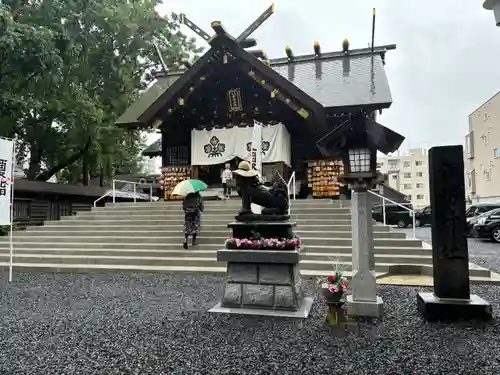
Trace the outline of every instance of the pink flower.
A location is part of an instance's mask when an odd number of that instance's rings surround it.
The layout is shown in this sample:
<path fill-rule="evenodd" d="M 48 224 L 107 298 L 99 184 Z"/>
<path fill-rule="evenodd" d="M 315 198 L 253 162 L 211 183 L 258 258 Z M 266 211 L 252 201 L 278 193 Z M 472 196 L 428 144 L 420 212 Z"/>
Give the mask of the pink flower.
<path fill-rule="evenodd" d="M 328 276 L 328 281 L 330 282 L 334 282 L 335 280 L 335 276 L 332 274 Z"/>

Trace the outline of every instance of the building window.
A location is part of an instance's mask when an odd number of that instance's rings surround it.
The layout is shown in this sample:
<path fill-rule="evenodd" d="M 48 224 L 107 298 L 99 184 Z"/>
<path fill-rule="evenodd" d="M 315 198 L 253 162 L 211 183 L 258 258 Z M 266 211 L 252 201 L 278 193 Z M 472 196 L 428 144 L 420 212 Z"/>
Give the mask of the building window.
<path fill-rule="evenodd" d="M 404 178 L 411 178 L 411 173 L 404 173 Z"/>
<path fill-rule="evenodd" d="M 416 172 L 416 177 L 423 177 L 424 173 L 423 175 L 423 172 Z"/>
<path fill-rule="evenodd" d="M 416 189 L 417 188 L 421 189 L 424 188 L 424 184 L 422 183 L 417 183 L 416 185 Z"/>
<path fill-rule="evenodd" d="M 489 171 L 485 171 L 484 173 L 486 181 L 490 181 L 491 179 L 491 172 Z"/>
<path fill-rule="evenodd" d="M 468 158 L 469 159 L 475 158 L 474 157 L 474 133 L 472 130 L 466 137 L 466 143 L 465 141 L 466 150 L 466 154 Z"/>
<path fill-rule="evenodd" d="M 488 114 L 486 111 L 484 114 L 484 121 L 487 121 L 489 118 Z"/>
<path fill-rule="evenodd" d="M 417 166 L 422 166 L 423 165 L 423 161 L 416 161 L 415 164 Z"/>
<path fill-rule="evenodd" d="M 377 168 L 381 169 L 380 168 L 384 165 L 383 164 L 382 162 L 378 162 L 377 164 Z"/>
<path fill-rule="evenodd" d="M 494 158 L 499 158 L 500 156 L 500 147 L 498 147 L 493 150 L 494 156 Z"/>
<path fill-rule="evenodd" d="M 410 166 L 410 162 L 408 161 L 404 161 L 403 166 L 405 168 L 409 168 Z"/>
<path fill-rule="evenodd" d="M 475 170 L 473 170 L 467 173 L 467 184 L 470 191 L 470 193 L 474 194 L 476 192 L 475 179 Z"/>
<path fill-rule="evenodd" d="M 406 198 L 409 202 L 410 201 L 412 200 L 412 195 L 407 195 Z"/>
<path fill-rule="evenodd" d="M 410 184 L 405 184 L 404 183 L 403 188 L 408 190 L 412 188 L 412 185 Z"/>
<path fill-rule="evenodd" d="M 423 200 L 424 199 L 424 195 L 417 195 L 417 200 Z"/>
<path fill-rule="evenodd" d="M 389 169 L 393 170 L 397 169 L 397 163 L 390 163 L 389 165 Z"/>

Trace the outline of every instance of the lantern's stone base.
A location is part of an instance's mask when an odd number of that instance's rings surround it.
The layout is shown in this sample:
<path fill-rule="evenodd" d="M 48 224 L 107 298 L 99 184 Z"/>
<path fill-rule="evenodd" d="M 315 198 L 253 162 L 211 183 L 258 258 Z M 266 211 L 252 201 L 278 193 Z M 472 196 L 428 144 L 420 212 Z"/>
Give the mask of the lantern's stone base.
<path fill-rule="evenodd" d="M 377 296 L 375 301 L 361 301 L 353 300 L 353 296 L 349 295 L 347 298 L 347 304 L 346 302 L 347 309 L 347 313 L 349 317 L 355 317 L 378 318 L 383 318 L 383 302 L 381 297 Z"/>
<path fill-rule="evenodd" d="M 424 319 L 428 321 L 445 321 L 468 320 L 477 320 L 488 321 L 492 319 L 492 307 L 487 301 L 476 295 L 470 295 L 470 299 L 445 299 L 436 297 L 433 293 L 426 293 L 422 292 L 417 295 L 417 304 L 419 312 L 423 315 Z"/>

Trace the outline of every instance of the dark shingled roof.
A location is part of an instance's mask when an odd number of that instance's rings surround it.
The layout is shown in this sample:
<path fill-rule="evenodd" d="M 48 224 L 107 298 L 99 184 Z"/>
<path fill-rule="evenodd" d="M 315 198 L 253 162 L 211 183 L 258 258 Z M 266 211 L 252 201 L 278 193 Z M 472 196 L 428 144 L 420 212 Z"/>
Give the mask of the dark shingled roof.
<path fill-rule="evenodd" d="M 162 143 L 160 138 L 159 140 L 158 140 L 151 144 L 145 149 L 141 153 L 145 156 L 154 157 L 160 155 L 161 155 L 162 147 Z"/>
<path fill-rule="evenodd" d="M 272 66 L 272 68 L 325 107 L 346 107 L 376 105 L 382 108 L 388 107 L 392 102 L 392 98 L 381 55 L 364 54 L 364 55 L 345 56 L 328 59 L 322 59 L 305 61 Z"/>
<path fill-rule="evenodd" d="M 138 98 L 115 122 L 118 125 L 123 125 L 138 124 L 141 122 L 137 119 L 168 89 L 182 74 L 182 72 L 178 73 L 166 75 L 157 78 L 155 83 Z"/>
<path fill-rule="evenodd" d="M 297 56 L 292 60 L 285 58 L 271 59 L 270 64 L 271 68 L 293 84 L 297 88 L 328 110 L 335 112 L 349 111 L 353 107 L 363 107 L 367 110 L 373 110 L 387 108 L 392 104 L 392 98 L 384 66 L 385 53 L 389 50 L 395 49 L 396 45 L 376 46 L 372 52 L 371 48 L 354 49 L 345 54 L 341 51 L 324 53 L 319 56 L 311 55 Z M 166 75 L 157 74 L 157 82 L 136 101 L 127 110 L 116 122 L 117 125 L 128 126 L 141 124 L 138 118 L 160 98 L 175 81 L 188 70 L 183 72 L 170 73 Z"/>

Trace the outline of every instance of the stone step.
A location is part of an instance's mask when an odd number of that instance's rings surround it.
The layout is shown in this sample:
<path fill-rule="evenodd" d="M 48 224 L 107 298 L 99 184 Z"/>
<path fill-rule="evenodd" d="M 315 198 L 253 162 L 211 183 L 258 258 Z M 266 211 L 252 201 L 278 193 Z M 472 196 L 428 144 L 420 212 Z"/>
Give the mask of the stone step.
<path fill-rule="evenodd" d="M 181 216 L 175 219 L 171 218 L 151 218 L 153 219 L 144 218 L 140 219 L 123 216 L 104 219 L 100 217 L 92 218 L 80 218 L 72 217 L 63 219 L 56 224 L 49 224 L 52 225 L 69 225 L 90 224 L 94 223 L 103 226 L 111 225 L 119 223 L 125 225 L 173 225 L 182 223 L 185 221 Z M 301 222 L 306 222 L 309 224 L 323 224 L 328 223 L 340 225 L 350 225 L 352 220 L 336 219 L 335 220 L 320 218 L 307 218 L 303 217 L 299 220 L 292 218 L 291 221 L 295 221 L 299 227 Z M 230 222 L 234 221 L 234 217 L 225 218 L 216 216 L 211 218 L 202 215 L 201 219 L 202 225 L 206 224 L 213 225 L 215 224 L 226 225 Z"/>
<path fill-rule="evenodd" d="M 146 253 L 148 252 L 179 251 L 181 250 L 185 252 L 198 250 L 209 251 L 214 253 L 223 246 L 220 244 L 200 244 L 195 247 L 190 246 L 189 250 L 183 250 L 181 242 L 160 244 L 146 245 L 136 243 L 128 244 L 120 244 L 110 243 L 106 244 L 92 243 L 57 243 L 45 242 L 23 241 L 14 241 L 14 252 L 20 251 L 27 252 L 38 252 L 51 251 L 59 253 L 68 253 L 84 251 L 98 252 L 102 251 L 121 252 L 125 253 L 132 252 Z M 432 250 L 428 248 L 412 247 L 392 247 L 376 246 L 375 253 L 380 255 L 384 254 L 393 255 L 407 255 L 432 256 Z M 329 246 L 307 246 L 303 253 L 317 253 L 332 254 L 330 253 L 352 254 L 352 246 Z M 4 242 L 0 244 L 0 251 L 9 252 L 9 242 Z"/>
<path fill-rule="evenodd" d="M 294 200 L 290 201 L 292 207 L 298 207 L 309 206 L 313 207 L 317 206 L 322 207 L 329 206 L 342 208 L 351 207 L 351 201 L 339 201 L 318 199 Z M 108 208 L 112 207 L 121 208 L 153 207 L 178 207 L 181 205 L 181 201 L 173 201 L 169 202 L 159 201 L 157 202 L 127 202 L 109 203 L 104 206 Z M 203 201 L 206 207 L 241 207 L 241 199 L 231 199 L 230 200 L 208 201 L 210 200 Z"/>
<path fill-rule="evenodd" d="M 142 237 L 150 235 L 155 237 L 160 234 L 167 237 L 172 236 L 178 236 L 183 233 L 183 227 L 179 226 L 176 228 L 170 228 L 162 230 L 158 233 L 154 233 L 150 228 L 145 228 L 141 230 L 135 228 L 131 229 L 98 227 L 99 228 L 81 229 L 77 227 L 70 227 L 66 230 L 62 229 L 56 230 L 52 228 L 40 228 L 24 232 L 14 232 L 14 238 L 24 238 L 60 236 L 70 237 L 101 236 L 111 237 L 132 236 Z M 297 230 L 295 231 L 299 236 L 308 237 L 319 236 L 329 238 L 352 238 L 352 231 L 326 231 L 304 230 Z M 215 229 L 209 228 L 204 228 L 205 234 L 212 236 L 226 238 L 232 234 L 229 228 L 220 227 Z M 378 232 L 374 230 L 374 238 L 391 238 L 406 239 L 406 233 L 384 231 Z"/>
<path fill-rule="evenodd" d="M 184 212 L 180 211 L 176 212 L 167 211 L 164 213 L 151 213 L 147 211 L 123 214 L 110 211 L 105 211 L 101 212 L 81 212 L 74 216 L 69 216 L 67 220 L 94 219 L 122 220 L 123 218 L 140 220 L 145 219 L 177 219 L 184 220 Z M 335 213 L 327 213 L 319 212 L 316 210 L 312 210 L 305 213 L 297 213 L 293 212 L 290 216 L 292 220 L 304 219 L 305 220 L 312 219 L 335 220 L 351 220 L 351 213 L 343 213 L 339 214 Z M 215 220 L 213 219 L 231 221 L 237 215 L 237 211 L 226 211 L 218 213 L 212 211 L 208 211 L 201 214 L 205 220 Z"/>
<path fill-rule="evenodd" d="M 226 271 L 226 267 L 202 267 L 166 266 L 125 265 L 121 264 L 108 265 L 92 264 L 72 264 L 50 263 L 36 263 L 16 262 L 13 264 L 14 278 L 16 272 L 46 272 L 69 273 L 99 273 L 111 271 L 129 272 L 136 273 L 150 273 L 154 272 L 169 273 L 177 273 L 224 274 Z M 499 284 L 498 279 L 492 279 L 490 272 L 484 269 L 478 269 L 470 268 L 470 279 L 472 284 Z M 314 270 L 301 268 L 301 273 L 303 276 L 316 277 L 326 277 L 325 271 L 320 270 Z M 10 263 L 6 262 L 0 262 L 0 268 L 8 269 Z M 349 279 L 352 277 L 352 271 L 345 270 L 343 275 Z M 385 272 L 374 272 L 377 277 L 383 276 Z M 385 283 L 381 278 L 381 284 Z"/>
<path fill-rule="evenodd" d="M 61 244 L 70 243 L 99 244 L 103 245 L 114 244 L 140 244 L 140 246 L 161 246 L 165 243 L 182 243 L 184 236 L 180 233 L 170 236 L 162 236 L 158 233 L 153 236 L 134 236 L 130 235 L 124 236 L 102 236 L 97 235 L 79 236 L 29 236 L 22 238 L 16 236 L 14 239 L 15 243 L 39 242 L 56 243 Z M 352 246 L 352 238 L 303 237 L 300 237 L 305 246 L 321 245 L 342 246 Z M 401 247 L 422 247 L 422 241 L 418 240 L 394 239 L 390 238 L 374 238 L 374 246 Z M 208 244 L 213 244 L 222 246 L 227 238 L 227 236 L 221 237 L 213 237 L 199 236 L 198 241 L 199 245 Z M 8 243 L 8 238 L 1 238 L 0 242 Z"/>
<path fill-rule="evenodd" d="M 68 255 L 48 254 L 44 255 L 27 253 L 15 255 L 13 261 L 14 267 L 22 267 L 23 264 L 39 265 L 39 267 L 49 267 L 56 270 L 62 266 L 67 269 L 64 265 L 72 265 L 73 267 L 84 268 L 107 269 L 119 269 L 124 267 L 128 268 L 144 270 L 144 267 L 174 267 L 181 271 L 191 272 L 192 268 L 203 268 L 207 272 L 225 272 L 225 262 L 218 262 L 215 258 L 209 257 L 188 257 L 184 256 L 180 257 L 152 257 L 112 256 Z M 350 262 L 335 261 L 327 260 L 309 260 L 305 259 L 300 261 L 300 265 L 302 273 L 309 271 L 318 272 L 323 276 L 329 273 L 334 269 L 341 269 L 345 272 L 352 272 L 352 266 Z M 485 277 L 490 275 L 489 270 L 478 267 L 472 267 L 469 272 L 471 276 L 481 276 Z M 388 272 L 393 263 L 377 262 L 375 266 L 375 272 L 380 273 Z M 0 261 L 2 265 L 8 265 L 9 257 L 8 253 L 0 253 Z M 421 263 L 415 263 L 413 264 L 431 268 L 429 264 Z"/>
<path fill-rule="evenodd" d="M 107 255 L 82 255 L 23 253 L 18 253 L 14 255 L 14 262 L 25 263 L 45 263 L 76 264 L 97 264 L 102 265 L 106 264 L 111 265 L 115 264 L 134 265 L 164 266 L 191 267 L 224 267 L 226 262 L 218 262 L 215 256 L 206 257 L 168 256 L 162 256 L 148 257 L 142 256 L 138 257 L 121 255 L 117 256 Z M 334 269 L 351 270 L 352 266 L 350 262 L 334 261 L 327 259 L 317 260 L 301 259 L 300 265 L 306 269 L 322 270 L 326 273 Z M 379 262 L 375 264 L 375 272 L 387 272 L 392 263 L 383 263 Z M 0 262 L 9 262 L 9 253 L 0 253 Z"/>
<path fill-rule="evenodd" d="M 93 221 L 81 223 L 78 221 L 48 221 L 42 226 L 27 227 L 26 231 L 30 232 L 35 231 L 56 230 L 61 231 L 74 230 L 97 231 L 102 230 L 106 231 L 111 230 L 146 230 L 153 234 L 159 231 L 179 229 L 183 231 L 183 226 L 182 222 L 176 221 L 170 224 L 137 224 L 133 225 L 117 223 L 102 225 Z M 305 224 L 297 224 L 297 231 L 304 230 L 304 231 L 315 230 L 324 232 L 335 231 L 352 231 L 351 225 L 337 224 L 334 223 L 330 224 L 307 224 L 307 220 Z M 203 223 L 202 230 L 223 230 L 227 229 L 227 223 L 222 223 L 212 224 Z M 379 224 L 373 226 L 374 232 L 389 232 L 391 227 Z"/>
<path fill-rule="evenodd" d="M 205 250 L 198 250 L 196 247 L 188 250 L 147 250 L 99 249 L 75 249 L 71 250 L 57 249 L 39 249 L 19 248 L 14 250 L 16 256 L 27 254 L 33 256 L 39 257 L 44 255 L 71 256 L 77 255 L 82 256 L 127 257 L 147 258 L 162 257 L 173 257 L 178 258 L 182 257 L 191 258 L 207 258 L 216 259 L 217 253 L 217 249 Z M 396 264 L 432 264 L 432 254 L 422 255 L 404 255 L 382 254 L 376 254 L 375 257 L 376 262 Z M 307 252 L 302 255 L 302 259 L 307 260 L 314 260 L 340 262 L 346 262 L 350 263 L 353 256 L 349 253 L 339 253 L 331 252 L 325 253 Z M 6 250 L 0 251 L 3 255 L 7 254 Z"/>
<path fill-rule="evenodd" d="M 101 215 L 118 214 L 135 214 L 142 213 L 154 214 L 177 213 L 181 214 L 183 211 L 181 206 L 177 207 L 141 207 L 133 208 L 111 207 L 97 207 L 92 209 L 92 211 L 82 212 L 79 215 L 84 216 L 93 213 Z M 324 206 L 311 207 L 307 206 L 305 207 L 296 207 L 292 212 L 292 214 L 305 214 L 318 212 L 324 214 L 351 214 L 351 208 L 326 207 Z M 238 211 L 239 207 L 205 207 L 205 213 L 226 213 L 234 216 L 237 211 Z"/>

